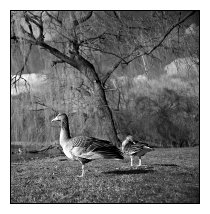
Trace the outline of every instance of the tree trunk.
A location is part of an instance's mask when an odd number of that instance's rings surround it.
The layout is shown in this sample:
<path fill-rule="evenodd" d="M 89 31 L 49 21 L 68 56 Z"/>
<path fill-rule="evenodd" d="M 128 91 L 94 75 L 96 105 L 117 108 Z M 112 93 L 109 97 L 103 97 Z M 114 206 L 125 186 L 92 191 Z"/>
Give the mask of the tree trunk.
<path fill-rule="evenodd" d="M 102 123 L 103 128 L 108 139 L 115 145 L 119 147 L 120 145 L 121 147 L 121 143 L 117 136 L 117 132 L 115 127 L 114 122 L 113 116 L 110 108 L 109 107 L 106 97 L 105 92 L 100 82 L 94 82 L 94 96 L 97 107 L 98 114 L 99 118 Z"/>
<path fill-rule="evenodd" d="M 107 137 L 113 144 L 117 146 L 121 146 L 121 143 L 117 135 L 117 132 L 114 123 L 114 121 L 112 113 L 107 101 L 104 88 L 103 87 L 101 81 L 98 76 L 93 65 L 88 61 L 80 55 L 78 54 L 71 58 L 66 55 L 62 53 L 58 50 L 54 48 L 43 42 L 37 44 L 42 47 L 46 50 L 60 59 L 65 62 L 77 69 L 87 77 L 92 83 L 94 91 L 94 98 L 97 111 L 100 120 L 103 127 L 103 129 Z"/>
<path fill-rule="evenodd" d="M 109 140 L 111 142 L 118 147 L 122 145 L 117 135 L 117 132 L 114 123 L 114 121 L 111 109 L 110 109 L 106 98 L 105 91 L 93 65 L 81 56 L 78 56 L 77 60 L 78 62 L 78 69 L 83 73 L 84 73 L 87 78 L 93 82 L 94 96 L 95 106 L 97 110 L 97 115 L 99 118 L 105 134 L 106 136 Z"/>

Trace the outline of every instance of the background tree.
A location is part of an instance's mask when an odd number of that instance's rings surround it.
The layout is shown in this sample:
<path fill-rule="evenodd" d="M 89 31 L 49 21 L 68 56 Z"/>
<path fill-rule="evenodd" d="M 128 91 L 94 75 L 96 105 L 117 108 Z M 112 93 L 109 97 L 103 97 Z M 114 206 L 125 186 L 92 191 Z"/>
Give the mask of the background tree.
<path fill-rule="evenodd" d="M 156 12 L 145 18 L 124 17 L 121 12 L 113 11 L 99 11 L 95 12 L 91 11 L 17 11 L 11 13 L 11 38 L 13 39 L 12 46 L 19 46 L 20 51 L 23 55 L 22 67 L 18 70 L 17 75 L 13 77 L 12 82 L 14 85 L 21 79 L 21 75 L 26 68 L 32 48 L 38 46 L 43 51 L 50 53 L 54 58 L 51 63 L 58 70 L 63 63 L 71 66 L 66 70 L 66 82 L 74 67 L 79 73 L 79 82 L 75 88 L 81 95 L 85 94 L 90 97 L 89 102 L 92 108 L 92 116 L 96 118 L 102 127 L 100 136 L 107 138 L 119 147 L 120 141 L 117 135 L 116 125 L 114 122 L 113 114 L 108 99 L 110 91 L 108 86 L 111 75 L 120 70 L 123 72 L 123 68 L 130 66 L 139 66 L 143 67 L 143 72 L 148 72 L 153 69 L 149 64 L 155 65 L 150 61 L 158 61 L 164 54 L 161 52 L 172 47 L 171 37 L 178 31 L 178 37 L 181 30 L 180 26 L 196 12 L 190 12 L 185 17 L 181 14 L 166 12 Z M 53 99 L 61 102 L 62 91 L 66 84 L 64 77 L 64 82 L 59 87 L 59 93 L 57 98 L 56 95 Z M 47 103 L 35 98 L 34 103 L 38 104 L 45 107 L 49 107 Z M 51 90 L 55 90 L 56 86 L 55 79 L 52 75 L 48 75 L 52 80 Z M 109 62 L 109 66 L 104 67 L 99 63 L 106 60 Z M 85 123 L 89 122 L 86 117 L 91 115 L 83 113 Z M 54 107 L 54 103 L 52 103 L 51 109 L 61 110 Z M 87 98 L 84 103 L 89 103 Z"/>

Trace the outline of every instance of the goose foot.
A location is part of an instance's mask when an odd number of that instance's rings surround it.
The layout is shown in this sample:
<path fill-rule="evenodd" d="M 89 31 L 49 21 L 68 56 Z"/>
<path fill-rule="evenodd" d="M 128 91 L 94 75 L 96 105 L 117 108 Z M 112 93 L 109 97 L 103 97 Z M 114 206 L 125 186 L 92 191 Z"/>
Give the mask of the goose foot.
<path fill-rule="evenodd" d="M 85 173 L 84 169 L 84 165 L 82 165 L 82 174 L 79 176 L 76 177 L 83 177 Z"/>

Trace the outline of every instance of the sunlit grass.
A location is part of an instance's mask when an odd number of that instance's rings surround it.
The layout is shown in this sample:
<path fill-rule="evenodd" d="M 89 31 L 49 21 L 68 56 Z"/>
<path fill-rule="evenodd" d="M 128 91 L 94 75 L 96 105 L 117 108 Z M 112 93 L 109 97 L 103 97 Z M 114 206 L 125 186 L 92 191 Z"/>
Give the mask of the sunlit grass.
<path fill-rule="evenodd" d="M 122 161 L 102 160 L 97 160 L 86 165 L 86 175 L 82 178 L 77 177 L 81 172 L 81 167 L 79 163 L 70 161 L 63 157 L 48 158 L 15 163 L 11 163 L 11 203 L 199 203 L 200 192 L 199 191 L 199 147 L 194 148 L 170 149 L 157 149 L 153 152 L 148 153 L 143 159 L 143 163 L 149 167 L 135 168 L 130 168 L 130 162 L 129 157 Z"/>

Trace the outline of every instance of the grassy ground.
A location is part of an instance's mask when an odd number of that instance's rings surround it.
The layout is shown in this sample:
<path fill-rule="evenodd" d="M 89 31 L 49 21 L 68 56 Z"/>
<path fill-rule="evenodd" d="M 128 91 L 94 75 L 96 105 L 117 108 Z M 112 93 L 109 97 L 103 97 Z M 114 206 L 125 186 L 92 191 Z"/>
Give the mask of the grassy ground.
<path fill-rule="evenodd" d="M 81 167 L 79 163 L 70 161 L 63 157 L 59 157 L 40 159 L 11 163 L 11 203 L 200 203 L 199 175 L 199 147 L 192 148 L 158 149 L 149 153 L 142 159 L 142 163 L 149 167 L 134 168 L 130 168 L 129 157 L 122 161 L 108 160 L 99 160 L 86 164 L 86 176 L 82 178 L 75 177 L 81 174 Z"/>

